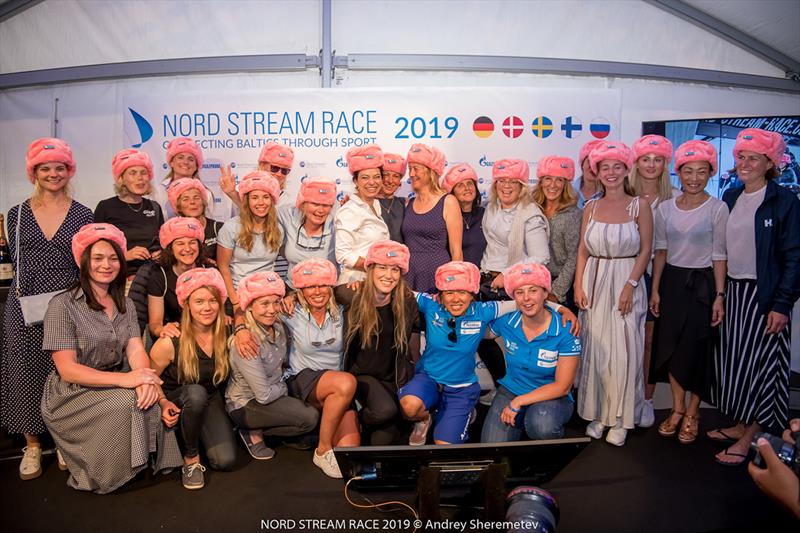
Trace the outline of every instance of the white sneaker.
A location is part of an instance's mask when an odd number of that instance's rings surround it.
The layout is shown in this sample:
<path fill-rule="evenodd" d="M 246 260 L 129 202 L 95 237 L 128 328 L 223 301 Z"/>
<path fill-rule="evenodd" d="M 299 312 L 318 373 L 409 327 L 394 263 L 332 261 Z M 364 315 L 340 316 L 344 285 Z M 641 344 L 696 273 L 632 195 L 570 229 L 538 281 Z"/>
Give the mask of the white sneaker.
<path fill-rule="evenodd" d="M 655 421 L 653 399 L 645 399 L 642 404 L 641 408 L 640 417 L 638 424 L 639 427 L 648 428 L 653 426 Z"/>
<path fill-rule="evenodd" d="M 619 427 L 614 427 L 609 430 L 606 438 L 606 442 L 615 446 L 623 446 L 625 443 L 627 434 L 627 430 L 623 428 Z"/>
<path fill-rule="evenodd" d="M 333 450 L 331 449 L 321 455 L 317 454 L 315 449 L 313 453 L 313 463 L 317 466 L 328 476 L 332 478 L 340 479 L 343 477 L 335 457 Z"/>
<path fill-rule="evenodd" d="M 414 446 L 420 446 L 426 444 L 427 436 L 433 418 L 429 414 L 426 419 L 419 421 L 414 424 L 412 432 L 409 439 L 409 445 Z"/>
<path fill-rule="evenodd" d="M 41 462 L 42 450 L 40 446 L 33 447 L 27 446 L 22 449 L 24 454 L 20 464 L 19 471 L 20 478 L 23 480 L 29 480 L 39 477 L 42 473 Z"/>
<path fill-rule="evenodd" d="M 598 439 L 602 438 L 605 427 L 603 424 L 598 421 L 593 421 L 587 426 L 585 434 L 590 437 L 594 439 Z"/>
<path fill-rule="evenodd" d="M 68 470 L 68 468 L 64 459 L 61 453 L 60 449 L 56 448 L 56 453 L 58 466 L 60 470 L 64 471 Z"/>

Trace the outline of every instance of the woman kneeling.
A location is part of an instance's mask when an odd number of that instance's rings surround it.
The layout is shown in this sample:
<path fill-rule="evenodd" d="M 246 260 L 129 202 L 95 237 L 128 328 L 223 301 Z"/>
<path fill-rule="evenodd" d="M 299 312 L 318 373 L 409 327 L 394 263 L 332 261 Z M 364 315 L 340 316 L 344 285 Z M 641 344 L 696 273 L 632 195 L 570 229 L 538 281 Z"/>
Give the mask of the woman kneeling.
<path fill-rule="evenodd" d="M 570 333 L 569 328 L 561 325 L 558 313 L 544 306 L 551 289 L 551 274 L 545 266 L 534 263 L 513 265 L 504 274 L 506 291 L 515 299 L 518 310 L 492 322 L 486 337 L 503 337 L 507 373 L 499 381 L 500 387 L 493 401 L 482 430 L 481 442 L 506 442 L 520 440 L 523 430 L 531 440 L 561 438 L 564 433 L 564 425 L 571 417 L 575 405 L 570 393 L 577 369 L 581 348 L 580 341 Z"/>
<path fill-rule="evenodd" d="M 44 322 L 44 350 L 50 351 L 56 368 L 45 383 L 41 406 L 42 416 L 71 474 L 67 484 L 76 489 L 106 493 L 114 491 L 151 464 L 155 472 L 180 466 L 182 462 L 175 435 L 163 428 L 157 403 L 161 381 L 151 368 L 141 338 L 132 301 L 124 297 L 126 274 L 124 254 L 127 244 L 124 234 L 111 224 L 86 224 L 72 239 L 73 256 L 80 269 L 79 284 L 51 300 Z"/>
<path fill-rule="evenodd" d="M 162 409 L 162 419 L 167 427 L 172 427 L 179 423 L 184 455 L 182 482 L 185 489 L 194 490 L 204 487 L 204 467 L 200 462 L 199 449 L 202 442 L 211 467 L 216 470 L 230 470 L 236 462 L 236 447 L 231 423 L 225 411 L 221 388 L 227 378 L 229 371 L 224 309 L 223 304 L 227 296 L 223 278 L 216 269 L 195 268 L 183 273 L 177 280 L 176 293 L 179 304 L 182 308 L 180 337 L 163 337 L 156 342 L 151 351 L 152 366 L 163 378 L 163 394 L 159 402 Z"/>

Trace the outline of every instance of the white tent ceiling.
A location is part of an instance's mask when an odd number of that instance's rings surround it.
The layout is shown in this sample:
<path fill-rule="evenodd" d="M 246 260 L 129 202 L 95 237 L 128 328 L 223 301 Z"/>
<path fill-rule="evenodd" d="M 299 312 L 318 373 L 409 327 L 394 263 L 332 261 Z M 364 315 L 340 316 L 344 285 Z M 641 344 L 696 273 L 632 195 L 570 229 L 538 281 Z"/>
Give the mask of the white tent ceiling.
<path fill-rule="evenodd" d="M 783 79 L 788 69 L 693 23 L 658 8 L 663 4 L 678 4 L 701 10 L 795 61 L 800 61 L 800 0 L 686 0 L 510 0 L 500 1 L 412 0 L 402 1 L 332 0 L 331 7 L 332 49 L 340 56 L 348 54 L 428 54 L 500 56 L 563 59 L 689 68 Z M 302 54 L 314 58 L 323 46 L 323 0 L 209 0 L 201 2 L 182 0 L 46 0 L 42 1 L 8 0 L 1 7 L 22 6 L 16 14 L 0 22 L 0 75 L 57 68 L 152 60 L 259 54 Z"/>

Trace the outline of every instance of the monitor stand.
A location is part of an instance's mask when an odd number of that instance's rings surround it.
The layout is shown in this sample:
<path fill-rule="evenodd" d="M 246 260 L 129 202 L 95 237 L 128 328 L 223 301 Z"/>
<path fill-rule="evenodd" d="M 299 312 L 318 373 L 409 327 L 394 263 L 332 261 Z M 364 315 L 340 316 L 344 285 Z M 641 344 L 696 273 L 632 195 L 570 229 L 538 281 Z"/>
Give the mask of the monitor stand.
<path fill-rule="evenodd" d="M 470 471 L 477 475 L 467 498 L 478 504 L 475 506 L 481 510 L 480 515 L 481 520 L 495 522 L 504 521 L 505 514 L 506 476 L 503 465 L 492 463 L 481 467 L 477 470 Z M 417 483 L 417 507 L 419 511 L 419 517 L 423 524 L 421 531 L 426 531 L 425 525 L 442 521 L 441 499 L 442 475 L 450 475 L 457 471 L 450 466 L 441 466 L 422 466 Z"/>

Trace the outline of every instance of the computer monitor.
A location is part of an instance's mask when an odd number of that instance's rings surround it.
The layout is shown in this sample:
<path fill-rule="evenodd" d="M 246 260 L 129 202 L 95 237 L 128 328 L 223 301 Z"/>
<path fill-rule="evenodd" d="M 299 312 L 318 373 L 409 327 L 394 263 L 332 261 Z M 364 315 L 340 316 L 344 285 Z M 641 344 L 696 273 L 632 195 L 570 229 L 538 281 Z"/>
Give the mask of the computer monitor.
<path fill-rule="evenodd" d="M 351 486 L 360 490 L 379 489 L 414 489 L 422 467 L 441 467 L 441 484 L 445 487 L 467 486 L 473 484 L 490 463 L 500 464 L 504 467 L 507 485 L 514 486 L 522 484 L 539 485 L 550 480 L 580 453 L 591 442 L 588 437 L 549 440 L 451 445 L 344 447 L 333 449 L 345 481 L 360 476 L 364 478 L 352 482 Z"/>

